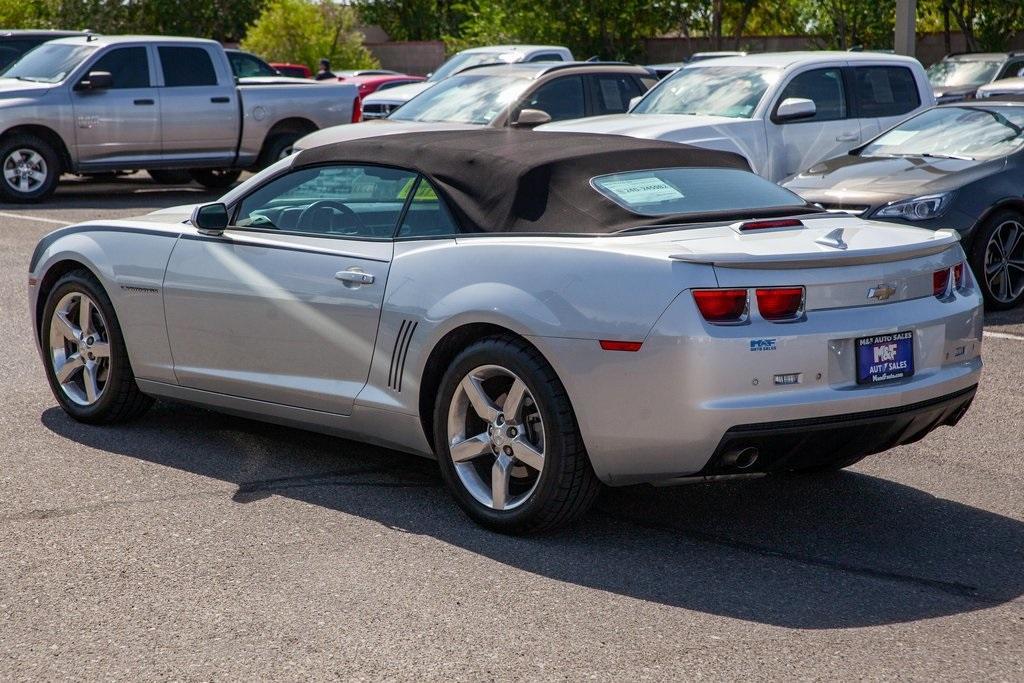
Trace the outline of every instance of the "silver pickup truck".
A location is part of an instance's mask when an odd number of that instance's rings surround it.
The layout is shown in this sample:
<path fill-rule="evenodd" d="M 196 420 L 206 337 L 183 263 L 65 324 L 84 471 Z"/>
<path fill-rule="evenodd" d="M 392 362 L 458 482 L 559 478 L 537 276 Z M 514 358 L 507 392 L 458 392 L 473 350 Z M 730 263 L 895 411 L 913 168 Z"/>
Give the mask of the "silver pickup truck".
<path fill-rule="evenodd" d="M 319 128 L 357 121 L 360 114 L 357 86 L 347 84 L 281 79 L 237 83 L 223 48 L 214 41 L 161 37 L 108 37 L 92 35 L 51 41 L 29 52 L 0 75 L 0 162 L 4 179 L 0 185 L 0 201 L 40 201 L 53 192 L 62 173 L 86 174 L 145 169 L 159 182 L 174 175 L 171 171 L 187 170 L 193 179 L 209 188 L 223 188 L 234 182 L 243 169 L 259 169 L 290 153 L 293 141 Z"/>

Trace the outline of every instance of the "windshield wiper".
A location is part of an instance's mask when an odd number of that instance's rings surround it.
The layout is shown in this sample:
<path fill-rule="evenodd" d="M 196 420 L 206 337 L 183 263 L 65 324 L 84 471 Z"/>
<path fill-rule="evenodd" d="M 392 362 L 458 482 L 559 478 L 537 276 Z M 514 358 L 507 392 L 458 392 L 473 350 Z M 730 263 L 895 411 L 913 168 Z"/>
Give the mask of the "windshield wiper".
<path fill-rule="evenodd" d="M 21 81 L 31 82 L 35 83 L 46 82 L 46 79 L 39 78 L 35 78 L 24 76 L 15 76 L 14 79 Z"/>

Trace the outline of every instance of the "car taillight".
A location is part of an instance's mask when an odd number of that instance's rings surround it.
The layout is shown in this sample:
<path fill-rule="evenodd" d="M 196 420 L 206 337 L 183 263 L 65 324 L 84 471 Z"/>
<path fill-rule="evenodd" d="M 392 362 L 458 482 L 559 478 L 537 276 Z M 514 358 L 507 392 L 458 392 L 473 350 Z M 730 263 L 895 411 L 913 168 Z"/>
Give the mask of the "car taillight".
<path fill-rule="evenodd" d="M 933 293 L 935 297 L 942 298 L 946 296 L 950 277 L 950 268 L 945 268 L 945 269 L 934 271 L 933 276 Z"/>
<path fill-rule="evenodd" d="M 746 231 L 797 227 L 803 227 L 802 221 L 795 219 L 777 219 L 775 220 L 769 220 L 749 221 L 742 223 L 739 227 L 739 231 Z"/>
<path fill-rule="evenodd" d="M 357 95 L 353 101 L 351 123 L 357 123 L 361 122 L 362 118 L 362 98 Z"/>
<path fill-rule="evenodd" d="M 706 321 L 719 323 L 728 322 L 739 322 L 747 311 L 747 289 L 708 289 L 706 290 L 696 290 L 692 292 L 695 302 L 701 314 Z"/>
<path fill-rule="evenodd" d="M 778 287 L 776 288 L 760 288 L 756 290 L 756 297 L 760 314 L 765 319 L 775 321 L 795 318 L 799 313 L 803 305 L 804 287 Z"/>
<path fill-rule="evenodd" d="M 959 290 L 964 288 L 966 284 L 965 277 L 965 266 L 964 262 L 960 262 L 953 266 L 954 286 Z"/>

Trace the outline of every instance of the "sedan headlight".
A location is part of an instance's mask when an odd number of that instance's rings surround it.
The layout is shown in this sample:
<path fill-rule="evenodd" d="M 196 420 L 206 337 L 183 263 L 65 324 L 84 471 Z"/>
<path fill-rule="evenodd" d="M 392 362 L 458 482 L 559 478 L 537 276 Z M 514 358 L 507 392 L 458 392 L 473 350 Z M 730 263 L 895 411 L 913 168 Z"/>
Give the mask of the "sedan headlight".
<path fill-rule="evenodd" d="M 951 201 L 952 193 L 930 195 L 894 202 L 876 211 L 873 217 L 884 218 L 896 218 L 913 221 L 928 220 L 939 216 L 944 213 Z"/>

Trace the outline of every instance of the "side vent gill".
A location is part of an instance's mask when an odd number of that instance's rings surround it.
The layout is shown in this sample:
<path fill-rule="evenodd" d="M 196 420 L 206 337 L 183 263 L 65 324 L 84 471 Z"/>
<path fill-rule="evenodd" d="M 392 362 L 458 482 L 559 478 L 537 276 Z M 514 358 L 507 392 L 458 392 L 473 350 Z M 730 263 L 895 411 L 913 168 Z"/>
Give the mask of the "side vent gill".
<path fill-rule="evenodd" d="M 401 392 L 405 361 L 413 334 L 418 326 L 418 322 L 407 320 L 403 320 L 396 338 L 393 350 L 389 374 L 388 387 L 396 391 Z"/>

